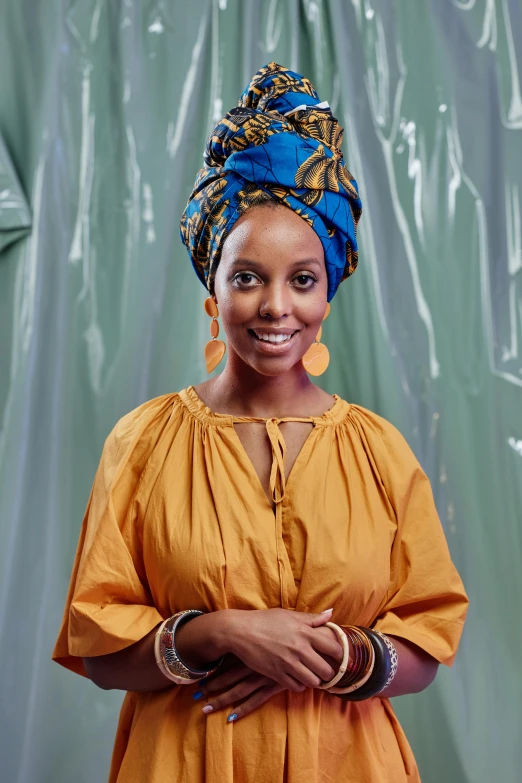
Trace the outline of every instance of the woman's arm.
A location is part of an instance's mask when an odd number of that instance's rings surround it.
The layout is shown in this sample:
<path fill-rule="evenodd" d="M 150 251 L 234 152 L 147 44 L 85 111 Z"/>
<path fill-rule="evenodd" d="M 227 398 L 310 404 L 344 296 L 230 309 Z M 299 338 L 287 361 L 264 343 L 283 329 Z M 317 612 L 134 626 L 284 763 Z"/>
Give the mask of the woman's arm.
<path fill-rule="evenodd" d="M 196 695 L 208 713 L 237 706 L 233 709 L 234 721 L 242 718 L 259 708 L 275 694 L 282 689 L 278 684 L 243 665 L 240 660 L 231 669 L 217 673 L 209 678 L 207 682 Z M 433 680 L 439 665 L 437 661 L 414 644 L 389 635 L 397 651 L 399 659 L 398 671 L 392 683 L 378 695 L 381 699 L 423 691 Z M 326 633 L 329 629 L 318 628 L 317 634 Z M 334 661 L 327 657 L 335 671 L 338 667 Z M 349 639 L 350 656 L 353 656 L 353 649 Z"/>
<path fill-rule="evenodd" d="M 397 651 L 399 663 L 397 672 L 391 684 L 378 695 L 382 698 L 388 698 L 422 691 L 429 686 L 436 676 L 439 664 L 433 657 L 411 642 L 393 636 L 389 636 Z"/>
<path fill-rule="evenodd" d="M 155 636 L 158 626 L 136 643 L 118 652 L 95 657 L 83 658 L 85 669 L 88 676 L 101 689 L 119 689 L 138 692 L 145 691 L 154 691 L 172 687 L 173 683 L 163 675 L 156 663 L 154 650 Z M 176 633 L 176 641 L 179 653 L 183 661 L 194 668 L 203 670 L 207 665 L 227 652 L 224 632 L 223 612 L 213 612 L 195 618 L 183 624 Z"/>
<path fill-rule="evenodd" d="M 176 633 L 176 646 L 181 659 L 192 668 L 203 670 L 223 655 L 232 653 L 252 669 L 276 681 L 283 687 L 295 691 L 300 691 L 308 687 L 314 687 L 333 676 L 334 667 L 324 659 L 324 655 L 338 663 L 342 658 L 342 648 L 332 632 L 318 634 L 313 631 L 331 618 L 331 612 L 319 614 L 302 613 L 281 609 L 263 610 L 222 610 L 201 615 L 184 623 Z M 172 683 L 161 672 L 155 662 L 154 648 L 155 628 L 145 638 L 121 651 L 101 656 L 83 659 L 87 675 L 95 684 L 104 689 L 119 689 L 131 691 L 153 691 L 171 687 Z"/>
<path fill-rule="evenodd" d="M 162 673 L 155 662 L 154 651 L 155 633 L 159 625 L 139 641 L 120 651 L 104 655 L 92 657 L 86 657 L 82 659 L 87 676 L 99 687 L 106 690 L 115 689 L 134 691 L 151 691 L 162 690 L 173 685 Z"/>
<path fill-rule="evenodd" d="M 398 657 L 398 670 L 391 684 L 377 695 L 382 698 L 390 698 L 403 695 L 420 692 L 429 686 L 436 676 L 439 664 L 433 657 L 416 645 L 406 640 L 387 634 L 395 647 Z M 350 661 L 354 659 L 354 650 L 350 639 L 348 639 Z M 337 672 L 338 667 L 333 660 L 327 659 Z"/>

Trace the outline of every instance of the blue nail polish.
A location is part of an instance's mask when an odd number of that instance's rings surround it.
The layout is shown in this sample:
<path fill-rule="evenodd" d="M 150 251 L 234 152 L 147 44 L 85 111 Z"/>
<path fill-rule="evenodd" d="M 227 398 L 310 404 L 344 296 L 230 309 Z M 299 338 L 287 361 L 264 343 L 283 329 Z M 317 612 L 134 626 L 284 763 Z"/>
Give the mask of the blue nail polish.
<path fill-rule="evenodd" d="M 238 716 L 237 715 L 236 713 L 231 713 L 227 718 L 227 722 L 232 722 L 236 720 Z"/>
<path fill-rule="evenodd" d="M 203 696 L 203 692 L 200 690 L 199 690 L 195 692 L 192 697 L 194 700 L 198 700 L 202 698 Z"/>
<path fill-rule="evenodd" d="M 202 686 L 206 685 L 208 680 L 206 679 L 208 678 L 204 678 L 199 681 L 199 685 Z"/>

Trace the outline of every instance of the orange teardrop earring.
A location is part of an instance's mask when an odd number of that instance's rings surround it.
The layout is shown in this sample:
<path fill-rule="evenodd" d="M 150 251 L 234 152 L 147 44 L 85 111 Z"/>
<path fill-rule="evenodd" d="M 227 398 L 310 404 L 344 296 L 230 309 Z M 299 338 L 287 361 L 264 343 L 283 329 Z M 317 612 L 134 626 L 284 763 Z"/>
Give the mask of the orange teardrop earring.
<path fill-rule="evenodd" d="M 206 345 L 204 351 L 207 372 L 210 373 L 215 369 L 225 355 L 226 349 L 225 343 L 217 338 L 219 334 L 219 325 L 217 319 L 219 314 L 217 305 L 212 297 L 208 297 L 204 303 L 205 312 L 212 318 L 210 325 L 210 332 L 212 339 Z"/>
<path fill-rule="evenodd" d="M 316 336 L 315 341 L 310 347 L 304 355 L 302 359 L 303 366 L 308 373 L 313 376 L 320 376 L 325 372 L 329 364 L 330 358 L 328 348 L 320 342 L 322 334 L 322 325 Z M 330 305 L 328 302 L 323 320 L 327 318 L 330 312 Z"/>

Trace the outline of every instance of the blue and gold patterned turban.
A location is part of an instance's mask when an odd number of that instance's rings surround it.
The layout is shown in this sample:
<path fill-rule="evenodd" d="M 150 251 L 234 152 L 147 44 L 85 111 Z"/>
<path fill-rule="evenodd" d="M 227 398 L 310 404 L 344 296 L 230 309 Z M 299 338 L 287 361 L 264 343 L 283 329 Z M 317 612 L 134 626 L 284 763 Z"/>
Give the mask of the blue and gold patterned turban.
<path fill-rule="evenodd" d="M 332 114 L 327 102 L 321 102 L 312 84 L 305 78 L 275 63 L 270 63 L 258 71 L 234 108 L 218 123 L 207 142 L 204 155 L 205 167 L 199 171 L 193 190 L 181 220 L 180 231 L 198 277 L 211 292 L 224 241 L 236 221 L 250 208 L 270 197 L 292 209 L 314 229 L 323 244 L 328 282 L 328 302 L 332 299 L 341 281 L 354 272 L 358 261 L 356 230 L 362 207 L 355 179 L 345 166 L 340 147 L 343 131 Z"/>

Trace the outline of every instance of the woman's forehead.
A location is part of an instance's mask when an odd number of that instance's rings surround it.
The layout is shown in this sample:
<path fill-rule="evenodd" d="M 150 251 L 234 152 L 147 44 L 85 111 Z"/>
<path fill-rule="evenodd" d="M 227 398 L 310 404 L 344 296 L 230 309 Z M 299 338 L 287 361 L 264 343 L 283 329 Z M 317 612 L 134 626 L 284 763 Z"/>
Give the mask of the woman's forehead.
<path fill-rule="evenodd" d="M 279 255 L 293 256 L 297 253 L 307 258 L 313 258 L 324 262 L 324 253 L 321 241 L 311 226 L 291 210 L 283 206 L 271 207 L 261 206 L 250 210 L 238 220 L 226 239 L 223 248 L 222 261 L 234 262 L 239 256 L 263 255 L 273 253 L 276 248 Z"/>

